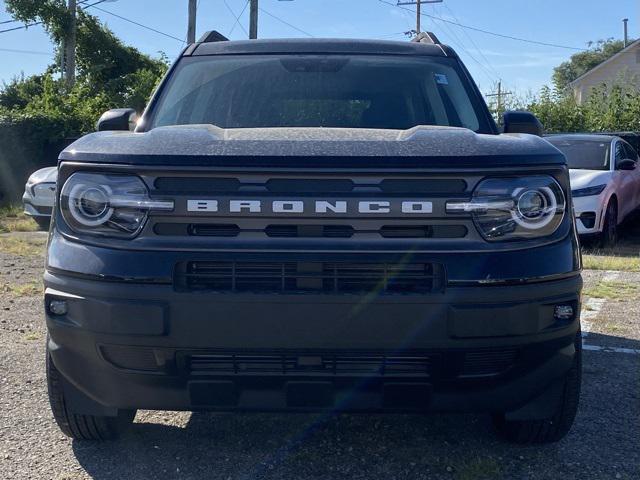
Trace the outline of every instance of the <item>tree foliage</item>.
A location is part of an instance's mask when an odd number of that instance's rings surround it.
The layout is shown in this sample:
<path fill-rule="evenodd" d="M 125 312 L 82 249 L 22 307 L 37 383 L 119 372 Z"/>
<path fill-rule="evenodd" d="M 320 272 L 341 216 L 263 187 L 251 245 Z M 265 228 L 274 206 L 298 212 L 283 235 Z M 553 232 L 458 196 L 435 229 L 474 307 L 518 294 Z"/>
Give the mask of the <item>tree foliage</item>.
<path fill-rule="evenodd" d="M 539 118 L 548 133 L 569 132 L 636 131 L 640 131 L 640 92 L 633 84 L 625 83 L 616 83 L 612 86 L 602 85 L 593 89 L 587 101 L 581 105 L 577 103 L 572 93 L 561 92 L 544 87 L 538 96 L 526 103 L 521 104 L 521 108 L 531 111 Z"/>
<path fill-rule="evenodd" d="M 65 33 L 68 29 L 71 19 L 69 12 L 66 6 L 66 0 L 5 0 L 5 9 L 12 15 L 15 20 L 19 20 L 25 22 L 32 22 L 41 21 L 55 43 L 59 45 L 64 37 Z"/>
<path fill-rule="evenodd" d="M 59 71 L 59 64 L 53 64 L 42 74 L 29 77 L 17 77 L 4 87 L 0 93 L 0 113 L 5 119 L 13 115 L 17 118 L 33 115 L 67 119 L 70 128 L 66 135 L 79 135 L 92 130 L 99 115 L 109 108 L 122 107 L 132 107 L 141 113 L 156 84 L 167 69 L 167 57 L 152 58 L 133 47 L 126 45 L 97 19 L 82 9 L 78 9 L 76 44 L 77 82 L 70 91 L 63 82 L 56 78 Z M 70 19 L 65 0 L 6 0 L 6 7 L 15 19 L 27 22 L 42 21 L 60 53 L 62 40 L 68 27 Z"/>
<path fill-rule="evenodd" d="M 568 88 L 568 85 L 579 77 L 614 55 L 624 48 L 624 42 L 621 40 L 608 39 L 606 40 L 600 40 L 591 44 L 592 48 L 588 50 L 572 55 L 568 61 L 564 62 L 555 68 L 552 79 L 556 90 L 563 91 Z"/>
<path fill-rule="evenodd" d="M 19 75 L 0 89 L 0 197 L 0 203 L 18 200 L 27 176 L 37 168 L 55 163 L 59 152 L 70 139 L 95 130 L 96 121 L 105 110 L 117 107 L 131 107 L 141 112 L 156 85 L 168 67 L 166 57 L 153 58 L 122 42 L 96 18 L 82 9 L 78 9 L 76 55 L 77 75 L 75 85 L 70 90 L 60 78 L 60 62 L 53 63 L 43 73 L 27 77 Z M 70 19 L 65 0 L 5 0 L 6 9 L 15 19 L 28 23 L 41 21 L 55 45 L 59 57 L 62 50 L 62 41 L 68 29 Z"/>

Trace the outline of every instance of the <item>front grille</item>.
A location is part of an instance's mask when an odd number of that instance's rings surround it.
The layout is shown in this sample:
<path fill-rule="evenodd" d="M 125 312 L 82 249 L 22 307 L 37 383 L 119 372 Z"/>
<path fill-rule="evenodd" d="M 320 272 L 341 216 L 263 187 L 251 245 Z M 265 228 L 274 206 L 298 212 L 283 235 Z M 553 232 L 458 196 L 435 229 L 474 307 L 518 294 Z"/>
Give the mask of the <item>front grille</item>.
<path fill-rule="evenodd" d="M 318 355 L 295 352 L 278 354 L 198 354 L 189 356 L 187 364 L 190 371 L 196 373 L 246 375 L 256 374 L 267 375 L 301 375 L 310 374 L 333 375 L 373 376 L 390 376 L 394 375 L 426 377 L 430 376 L 436 355 L 388 355 L 374 352 L 366 353 L 323 353 Z"/>
<path fill-rule="evenodd" d="M 477 349 L 450 351 L 422 350 L 387 351 L 381 350 L 253 350 L 243 351 L 225 350 L 201 352 L 182 352 L 178 354 L 179 362 L 189 373 L 205 375 L 286 375 L 353 376 L 359 377 L 376 376 L 394 376 L 431 377 L 435 381 L 442 380 L 465 379 L 472 381 L 478 378 L 496 377 L 504 374 L 517 364 L 519 349 L 507 347 L 494 349 Z"/>
<path fill-rule="evenodd" d="M 243 262 L 221 261 L 195 261 L 182 263 L 176 269 L 174 283 L 177 291 L 240 292 L 265 293 L 301 293 L 358 294 L 374 293 L 379 294 L 424 294 L 442 290 L 444 286 L 444 271 L 441 265 L 422 263 L 400 263 L 396 264 L 376 263 L 320 262 Z"/>
<path fill-rule="evenodd" d="M 316 238 L 349 238 L 353 236 L 354 232 L 353 227 L 346 225 L 270 225 L 265 228 L 265 233 L 268 237 L 291 238 L 303 238 L 307 237 Z"/>
<path fill-rule="evenodd" d="M 154 234 L 164 236 L 203 236 L 226 237 L 237 237 L 244 233 L 252 234 L 257 233 L 263 234 L 270 238 L 350 238 L 360 234 L 378 234 L 381 238 L 408 239 L 412 238 L 457 239 L 466 237 L 468 233 L 467 227 L 463 225 L 432 224 L 428 225 L 383 225 L 377 229 L 357 229 L 350 225 L 296 224 L 268 224 L 264 228 L 242 229 L 236 223 L 218 223 L 214 224 L 202 223 L 185 224 L 181 223 L 157 223 L 154 227 Z"/>
<path fill-rule="evenodd" d="M 233 224 L 191 224 L 188 229 L 189 234 L 195 236 L 207 236 L 230 237 L 234 237 L 238 236 L 240 229 L 237 225 Z"/>
<path fill-rule="evenodd" d="M 496 374 L 496 372 L 503 372 L 510 368 L 516 361 L 518 352 L 515 348 L 507 348 L 505 349 L 490 349 L 471 352 L 466 353 L 462 374 L 463 377 L 474 377 L 491 376 Z"/>
<path fill-rule="evenodd" d="M 444 177 L 434 178 L 315 178 L 288 178 L 263 176 L 259 177 L 248 177 L 240 175 L 236 178 L 222 177 L 159 177 L 154 180 L 155 193 L 166 194 L 213 194 L 246 192 L 280 194 L 345 194 L 363 192 L 375 192 L 389 194 L 416 195 L 464 194 L 469 187 L 465 179 Z"/>

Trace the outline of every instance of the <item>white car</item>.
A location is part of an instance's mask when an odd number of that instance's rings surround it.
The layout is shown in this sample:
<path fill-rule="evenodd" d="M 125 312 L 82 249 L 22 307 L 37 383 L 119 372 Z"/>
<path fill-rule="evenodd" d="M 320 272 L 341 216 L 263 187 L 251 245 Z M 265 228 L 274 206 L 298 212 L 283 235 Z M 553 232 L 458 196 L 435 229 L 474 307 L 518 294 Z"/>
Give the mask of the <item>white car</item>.
<path fill-rule="evenodd" d="M 618 234 L 618 225 L 632 212 L 640 206 L 640 170 L 638 154 L 628 143 L 618 137 L 593 134 L 566 134 L 547 137 L 548 141 L 565 154 L 570 170 L 570 179 L 577 226 L 579 235 L 594 235 L 599 237 L 601 246 L 611 246 L 616 243 Z"/>
<path fill-rule="evenodd" d="M 33 218 L 37 222 L 41 229 L 48 230 L 55 199 L 55 192 L 57 177 L 57 167 L 46 167 L 35 172 L 30 176 L 26 184 L 23 198 L 24 212 Z"/>

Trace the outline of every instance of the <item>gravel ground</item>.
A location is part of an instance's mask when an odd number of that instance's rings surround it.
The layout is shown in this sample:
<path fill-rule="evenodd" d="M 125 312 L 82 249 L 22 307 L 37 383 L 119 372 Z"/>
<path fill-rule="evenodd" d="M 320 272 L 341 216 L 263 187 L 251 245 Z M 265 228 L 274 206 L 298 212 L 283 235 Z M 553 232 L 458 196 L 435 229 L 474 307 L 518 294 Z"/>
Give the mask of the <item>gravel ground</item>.
<path fill-rule="evenodd" d="M 131 433 L 118 443 L 92 444 L 73 442 L 60 433 L 49 412 L 44 375 L 44 331 L 41 296 L 15 286 L 29 285 L 40 278 L 43 258 L 35 256 L 22 257 L 0 252 L 0 461 L 2 478 L 13 479 L 142 479 L 255 478 L 292 479 L 479 479 L 640 479 L 640 355 L 585 351 L 583 393 L 577 421 L 570 435 L 557 445 L 538 447 L 511 446 L 496 439 L 485 416 L 467 415 L 344 415 L 324 417 L 314 415 L 173 413 L 140 411 Z M 640 315 L 637 296 L 619 301 L 608 301 L 594 322 L 592 332 L 585 342 L 595 345 L 623 346 L 640 350 Z M 584 272 L 588 288 L 604 280 L 605 272 Z M 640 284 L 640 274 L 622 274 L 616 281 Z"/>

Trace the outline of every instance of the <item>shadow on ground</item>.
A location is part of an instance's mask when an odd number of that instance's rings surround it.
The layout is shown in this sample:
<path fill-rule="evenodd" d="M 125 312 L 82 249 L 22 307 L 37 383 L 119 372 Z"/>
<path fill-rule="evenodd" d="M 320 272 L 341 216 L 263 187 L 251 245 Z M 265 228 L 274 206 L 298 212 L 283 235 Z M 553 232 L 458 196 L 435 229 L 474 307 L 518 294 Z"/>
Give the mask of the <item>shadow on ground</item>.
<path fill-rule="evenodd" d="M 73 451 L 82 468 L 93 478 L 98 480 L 115 478 L 220 478 L 225 479 L 252 478 L 315 479 L 351 478 L 498 479 L 614 478 L 631 479 L 640 467 L 640 457 L 634 445 L 640 444 L 638 378 L 639 356 L 602 352 L 585 352 L 583 390 L 580 409 L 574 428 L 566 439 L 555 445 L 522 447 L 507 444 L 496 438 L 487 415 L 383 415 L 241 414 L 142 412 L 130 433 L 119 442 L 97 444 L 73 442 Z M 621 338 L 592 334 L 586 341 L 591 344 L 620 345 Z M 640 349 L 640 342 L 624 338 L 625 347 Z"/>

